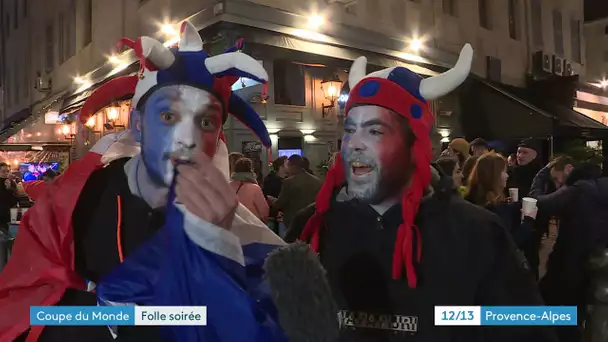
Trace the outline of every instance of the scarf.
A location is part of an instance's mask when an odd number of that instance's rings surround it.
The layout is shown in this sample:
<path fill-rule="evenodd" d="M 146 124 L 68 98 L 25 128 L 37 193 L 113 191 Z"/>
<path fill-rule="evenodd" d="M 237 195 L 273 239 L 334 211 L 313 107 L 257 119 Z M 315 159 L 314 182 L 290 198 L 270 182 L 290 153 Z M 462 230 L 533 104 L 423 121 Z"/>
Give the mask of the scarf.
<path fill-rule="evenodd" d="M 257 184 L 257 182 L 256 175 L 252 172 L 236 172 L 232 173 L 231 178 L 233 181 L 237 181 L 251 183 Z"/>

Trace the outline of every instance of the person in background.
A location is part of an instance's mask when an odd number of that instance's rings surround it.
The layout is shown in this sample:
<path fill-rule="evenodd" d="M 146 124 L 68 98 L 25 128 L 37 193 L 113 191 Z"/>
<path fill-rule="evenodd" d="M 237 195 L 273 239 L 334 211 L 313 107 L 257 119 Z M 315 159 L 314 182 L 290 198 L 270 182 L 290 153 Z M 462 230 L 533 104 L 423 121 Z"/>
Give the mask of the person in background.
<path fill-rule="evenodd" d="M 509 168 L 513 168 L 513 167 L 517 166 L 517 162 L 516 155 L 515 153 L 511 153 L 508 157 L 507 159 L 507 163 Z"/>
<path fill-rule="evenodd" d="M 469 143 L 463 138 L 456 138 L 449 142 L 448 148 L 440 155 L 443 157 L 456 157 L 460 165 L 464 165 L 465 161 L 470 157 L 469 151 L 470 147 Z"/>
<path fill-rule="evenodd" d="M 476 138 L 476 139 L 472 141 L 470 145 L 472 154 L 472 156 L 476 156 L 479 157 L 486 153 L 490 152 L 490 148 L 489 145 L 486 140 L 485 140 L 481 138 Z"/>
<path fill-rule="evenodd" d="M 450 176 L 455 187 L 463 197 L 466 196 L 467 191 L 462 182 L 463 176 L 462 171 L 457 159 L 453 158 L 441 158 L 436 161 L 437 165 L 445 175 Z"/>
<path fill-rule="evenodd" d="M 471 156 L 471 157 L 467 159 L 467 160 L 462 167 L 462 172 L 463 176 L 462 181 L 463 184 L 466 188 L 468 185 L 468 181 L 472 172 L 473 169 L 479 157 L 475 156 Z"/>
<path fill-rule="evenodd" d="M 53 182 L 57 176 L 57 174 L 54 170 L 50 169 L 49 169 L 42 175 L 42 179 L 45 183 L 49 184 Z"/>
<path fill-rule="evenodd" d="M 265 199 L 270 197 L 275 198 L 279 197 L 281 190 L 283 181 L 288 175 L 288 170 L 286 165 L 287 161 L 287 156 L 280 156 L 272 162 L 271 170 L 264 179 L 262 188 Z M 280 212 L 270 205 L 268 225 L 276 234 L 280 234 L 280 222 L 279 220 Z"/>
<path fill-rule="evenodd" d="M 3 184 L 0 187 L 0 231 L 7 233 L 8 231 L 9 224 L 11 220 L 10 209 L 17 204 L 16 187 L 16 183 L 11 179 L 10 174 L 10 166 L 5 163 L 0 163 L 0 182 Z"/>
<path fill-rule="evenodd" d="M 237 161 L 245 156 L 241 153 L 237 152 L 233 152 L 228 155 L 229 164 L 229 171 L 231 175 L 234 171 L 234 167 L 236 162 Z"/>
<path fill-rule="evenodd" d="M 263 191 L 266 196 L 278 197 L 280 193 L 283 180 L 288 176 L 288 172 L 286 164 L 288 157 L 282 156 L 275 159 L 272 163 L 272 169 L 265 178 L 263 182 Z"/>
<path fill-rule="evenodd" d="M 307 172 L 312 175 L 314 175 L 314 173 L 311 169 L 310 166 L 310 162 L 308 158 L 307 157 L 303 157 L 304 169 Z"/>
<path fill-rule="evenodd" d="M 511 233 L 518 247 L 521 247 L 527 240 L 534 228 L 534 224 L 536 216 L 536 212 L 525 215 L 522 223 L 521 218 L 521 202 L 509 203 L 504 195 L 508 177 L 507 170 L 507 163 L 503 156 L 493 152 L 490 152 L 483 155 L 479 158 L 470 176 L 469 183 L 469 191 L 466 199 L 472 203 L 483 207 L 493 212 L 499 216 L 504 225 Z"/>
<path fill-rule="evenodd" d="M 267 220 L 269 213 L 269 206 L 260 187 L 258 186 L 253 168 L 253 164 L 251 159 L 244 157 L 238 160 L 237 160 L 234 166 L 234 172 L 231 176 L 231 180 L 230 185 L 235 192 L 240 203 L 244 205 L 248 209 L 262 221 L 264 222 Z"/>
<path fill-rule="evenodd" d="M 536 196 L 539 213 L 544 213 L 548 216 L 556 216 L 560 223 L 556 242 L 547 262 L 547 272 L 540 282 L 539 287 L 547 305 L 566 305 L 578 307 L 578 326 L 556 328 L 561 342 L 582 341 L 582 323 L 594 336 L 584 341 L 608 341 L 608 332 L 605 328 L 608 322 L 608 286 L 605 280 L 608 273 L 608 229 L 608 178 L 602 177 L 600 166 L 589 162 L 574 166 L 570 157 L 560 157 L 550 163 L 535 177 L 535 183 L 543 183 L 539 178 L 545 178 L 545 182 L 550 182 L 549 175 L 560 189 L 548 194 L 530 191 L 532 195 Z M 592 307 L 591 316 L 587 316 L 587 307 Z M 601 337 L 595 334 L 599 331 L 594 327 L 600 327 Z M 562 184 L 561 172 L 564 172 L 565 179 Z"/>
<path fill-rule="evenodd" d="M 541 149 L 540 145 L 532 139 L 525 139 L 520 142 L 516 155 L 517 165 L 509 170 L 509 177 L 507 185 L 507 189 L 514 188 L 518 188 L 518 195 L 520 199 L 528 197 L 533 180 L 536 175 L 543 167 L 539 152 Z M 538 279 L 538 271 L 540 260 L 539 253 L 542 237 L 548 230 L 550 218 L 541 212 L 535 223 L 535 229 L 522 249 L 532 268 Z"/>
<path fill-rule="evenodd" d="M 292 155 L 287 159 L 290 177 L 283 181 L 281 192 L 277 199 L 270 197 L 273 207 L 284 212 L 284 221 L 285 227 L 289 227 L 292 220 L 298 211 L 308 206 L 315 201 L 318 192 L 321 186 L 321 181 L 316 177 L 305 170 L 305 164 L 303 158 L 298 155 Z"/>

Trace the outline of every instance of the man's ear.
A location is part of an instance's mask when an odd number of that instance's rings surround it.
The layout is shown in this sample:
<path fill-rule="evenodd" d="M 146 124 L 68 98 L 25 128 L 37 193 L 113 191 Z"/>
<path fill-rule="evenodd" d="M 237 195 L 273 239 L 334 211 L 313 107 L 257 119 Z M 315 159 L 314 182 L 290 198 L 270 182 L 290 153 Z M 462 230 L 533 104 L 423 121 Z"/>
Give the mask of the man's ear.
<path fill-rule="evenodd" d="M 574 168 L 573 165 L 569 164 L 567 165 L 566 165 L 564 170 L 566 174 L 569 174 L 573 169 Z"/>
<path fill-rule="evenodd" d="M 142 127 L 141 115 L 139 111 L 135 109 L 132 109 L 129 119 L 131 132 L 136 142 L 141 142 L 141 131 L 142 133 L 141 125 Z"/>

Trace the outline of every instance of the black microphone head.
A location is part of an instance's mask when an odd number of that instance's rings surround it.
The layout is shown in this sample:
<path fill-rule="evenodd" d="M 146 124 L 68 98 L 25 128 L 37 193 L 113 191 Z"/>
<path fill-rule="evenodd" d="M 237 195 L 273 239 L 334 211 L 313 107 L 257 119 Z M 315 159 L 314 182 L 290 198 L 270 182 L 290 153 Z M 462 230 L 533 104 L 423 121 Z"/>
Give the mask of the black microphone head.
<path fill-rule="evenodd" d="M 338 308 L 332 295 L 330 287 L 326 277 L 326 271 L 322 266 L 316 253 L 306 244 L 300 242 L 278 248 L 267 257 L 264 267 L 272 298 L 278 310 L 280 323 L 291 342 L 333 342 L 337 341 L 339 333 Z"/>

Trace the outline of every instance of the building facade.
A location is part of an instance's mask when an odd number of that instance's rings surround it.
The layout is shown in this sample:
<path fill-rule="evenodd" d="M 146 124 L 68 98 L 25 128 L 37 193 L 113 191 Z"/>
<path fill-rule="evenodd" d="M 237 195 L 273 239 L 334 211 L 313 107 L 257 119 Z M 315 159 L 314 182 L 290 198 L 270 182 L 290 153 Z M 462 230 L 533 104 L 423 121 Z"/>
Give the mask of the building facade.
<path fill-rule="evenodd" d="M 118 74 L 134 71 L 135 57 L 127 52 L 116 56 L 116 42 L 123 37 L 151 36 L 167 41 L 175 34 L 162 24 L 175 23 L 188 18 L 196 24 L 213 53 L 228 47 L 239 37 L 247 39 L 245 51 L 263 63 L 270 76 L 268 88 L 241 79 L 233 89 L 251 102 L 266 121 L 275 143 L 270 155 L 259 149 L 250 133 L 239 122 L 228 120 L 226 127 L 230 150 L 258 153 L 263 166 L 281 150 L 302 150 L 311 160 L 313 168 L 327 160 L 327 154 L 340 146 L 341 105 L 345 98 L 327 97 L 328 86 L 340 85 L 331 80 L 345 83 L 350 62 L 363 53 L 369 58 L 370 69 L 404 65 L 426 77 L 442 72 L 454 64 L 459 51 L 465 43 L 471 43 L 476 52 L 473 70 L 478 79 L 523 88 L 528 77 L 539 65 L 538 54 L 570 66 L 567 73 L 584 75 L 585 56 L 581 34 L 582 1 L 534 0 L 470 0 L 321 0 L 302 3 L 289 0 L 202 0 L 93 0 L 23 1 L 2 0 L 3 67 L 5 140 L 32 125 L 35 118 L 40 122 L 45 113 L 77 111 L 78 106 L 97 85 Z M 461 117 L 463 97 L 457 92 L 431 104 L 437 115 L 437 134 L 445 140 L 465 134 Z M 112 129 L 107 130 L 103 120 L 95 124 L 94 134 L 80 135 L 76 124 L 72 124 L 67 135 L 64 128 L 52 129 L 60 140 L 87 144 L 106 132 L 129 123 L 117 125 L 114 118 Z M 120 105 L 112 107 L 112 113 L 119 112 Z"/>
<path fill-rule="evenodd" d="M 585 23 L 584 28 L 585 41 L 589 42 L 586 46 L 586 74 L 584 79 L 585 83 L 577 93 L 575 110 L 588 116 L 608 126 L 608 83 L 607 79 L 608 75 L 608 18 L 604 18 Z"/>

